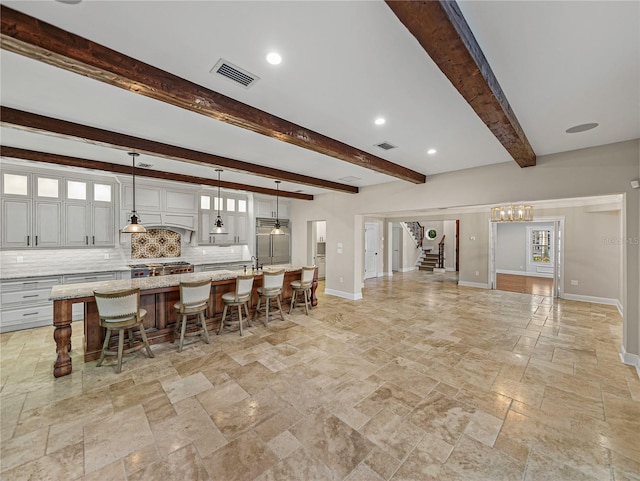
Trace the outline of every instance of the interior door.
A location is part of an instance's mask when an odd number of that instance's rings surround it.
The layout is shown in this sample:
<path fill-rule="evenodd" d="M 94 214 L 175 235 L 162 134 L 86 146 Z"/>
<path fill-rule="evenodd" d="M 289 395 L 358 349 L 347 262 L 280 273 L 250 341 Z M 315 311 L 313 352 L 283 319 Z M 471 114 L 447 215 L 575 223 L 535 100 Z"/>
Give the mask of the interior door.
<path fill-rule="evenodd" d="M 378 235 L 378 224 L 372 223 L 365 223 L 365 268 L 364 279 L 367 279 L 377 277 L 377 267 L 378 247 L 377 243 Z"/>
<path fill-rule="evenodd" d="M 401 229 L 397 227 L 393 227 L 392 246 L 392 271 L 399 271 L 400 261 L 400 253 L 399 249 L 400 243 Z"/>

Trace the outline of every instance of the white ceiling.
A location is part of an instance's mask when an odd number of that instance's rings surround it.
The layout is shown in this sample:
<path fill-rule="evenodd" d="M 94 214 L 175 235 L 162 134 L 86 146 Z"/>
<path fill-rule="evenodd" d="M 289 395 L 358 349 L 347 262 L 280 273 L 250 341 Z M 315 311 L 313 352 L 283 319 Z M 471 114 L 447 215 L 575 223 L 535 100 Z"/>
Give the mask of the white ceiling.
<path fill-rule="evenodd" d="M 426 175 L 503 162 L 514 162 L 383 1 L 281 1 L 83 1 L 76 6 L 54 1 L 1 1 L 6 5 L 240 101 Z M 537 155 L 542 155 L 632 139 L 640 137 L 640 2 L 514 1 L 467 1 L 458 3 Z M 392 181 L 396 179 L 206 117 L 1 50 L 1 105 L 271 167 L 361 187 Z M 2 145 L 129 165 L 130 160 L 125 151 L 1 127 Z M 209 71 L 221 57 L 261 78 L 254 86 L 247 90 Z M 215 169 L 144 155 L 138 159 L 160 170 L 216 179 Z M 274 188 L 273 180 L 226 170 L 222 180 Z M 280 189 L 318 195 L 326 190 L 283 181 Z M 565 134 L 567 127 L 589 122 L 599 122 L 599 128 L 578 134 Z M 267 64 L 265 54 L 275 49 L 284 57 L 281 66 Z M 386 140 L 399 148 L 387 152 L 373 145 Z M 373 122 L 378 115 L 386 118 L 386 124 L 377 127 Z M 437 148 L 437 155 L 426 155 L 428 148 Z M 358 181 L 340 181 L 345 177 L 358 177 Z"/>

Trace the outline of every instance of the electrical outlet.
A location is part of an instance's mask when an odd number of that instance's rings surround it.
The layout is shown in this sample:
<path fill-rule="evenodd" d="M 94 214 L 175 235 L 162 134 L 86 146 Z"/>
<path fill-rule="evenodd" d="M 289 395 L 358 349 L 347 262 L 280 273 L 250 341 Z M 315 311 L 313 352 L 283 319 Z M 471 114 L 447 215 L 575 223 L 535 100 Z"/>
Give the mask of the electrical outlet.
<path fill-rule="evenodd" d="M 571 285 L 574 286 L 578 286 L 579 284 L 578 280 L 571 280 Z"/>
<path fill-rule="evenodd" d="M 343 283 L 343 277 L 340 277 L 339 280 L 340 283 Z"/>
<path fill-rule="evenodd" d="M 110 258 L 110 257 L 109 253 L 105 253 L 104 255 L 104 259 L 107 260 L 111 259 Z"/>
<path fill-rule="evenodd" d="M 17 256 L 17 263 L 22 263 L 23 261 L 23 256 Z"/>
<path fill-rule="evenodd" d="M 480 271 L 476 271 L 475 274 L 477 276 L 479 276 L 480 273 L 478 272 Z"/>

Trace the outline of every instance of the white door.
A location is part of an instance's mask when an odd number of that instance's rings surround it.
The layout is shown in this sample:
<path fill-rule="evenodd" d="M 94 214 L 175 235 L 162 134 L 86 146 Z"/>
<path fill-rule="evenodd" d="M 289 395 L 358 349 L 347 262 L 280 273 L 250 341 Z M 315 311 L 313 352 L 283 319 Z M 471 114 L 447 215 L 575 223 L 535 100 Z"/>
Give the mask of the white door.
<path fill-rule="evenodd" d="M 372 223 L 365 223 L 365 268 L 364 279 L 374 278 L 377 277 L 378 238 L 378 224 Z"/>
<path fill-rule="evenodd" d="M 401 229 L 397 227 L 393 227 L 392 246 L 392 271 L 399 271 L 400 261 L 400 252 L 399 250 L 401 233 Z"/>

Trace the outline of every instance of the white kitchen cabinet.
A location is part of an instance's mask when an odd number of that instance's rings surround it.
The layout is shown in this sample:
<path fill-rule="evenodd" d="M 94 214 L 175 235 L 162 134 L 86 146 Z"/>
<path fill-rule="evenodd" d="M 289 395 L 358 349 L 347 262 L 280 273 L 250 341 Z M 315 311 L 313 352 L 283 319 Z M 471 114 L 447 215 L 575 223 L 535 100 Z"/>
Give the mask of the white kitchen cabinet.
<path fill-rule="evenodd" d="M 213 245 L 246 244 L 248 241 L 248 201 L 246 197 L 241 195 L 222 193 L 220 198 L 212 194 L 206 194 L 200 193 L 199 212 L 198 239 L 199 245 Z M 218 207 L 220 207 L 220 216 L 222 220 L 226 234 L 212 234 L 211 232 L 214 228 L 218 213 Z"/>
<path fill-rule="evenodd" d="M 27 247 L 31 246 L 31 239 L 32 235 L 31 228 L 32 200 L 28 199 L 6 199 L 2 198 L 2 246 L 10 248 L 23 247 Z"/>
<path fill-rule="evenodd" d="M 276 203 L 276 198 L 263 198 L 255 197 L 255 209 L 256 217 L 265 218 L 270 218 L 289 219 L 289 202 L 279 198 Z"/>
<path fill-rule="evenodd" d="M 66 179 L 67 186 L 65 204 L 64 239 L 64 245 L 76 247 L 89 246 L 114 246 L 114 208 L 113 204 L 114 188 L 113 184 L 97 181 L 93 182 L 79 179 Z"/>
<path fill-rule="evenodd" d="M 2 213 L 3 221 L 2 246 L 10 248 L 35 247 L 58 247 L 62 245 L 60 227 L 62 215 L 60 197 L 60 178 L 39 176 L 32 174 L 25 174 L 9 172 L 4 172 L 2 182 Z"/>
<path fill-rule="evenodd" d="M 49 276 L 47 277 L 39 277 L 7 280 L 0 283 L 0 297 L 1 301 L 0 316 L 0 332 L 6 332 L 43 326 L 53 324 L 53 303 L 49 299 L 51 287 L 61 283 L 61 276 Z"/>

